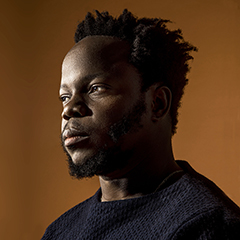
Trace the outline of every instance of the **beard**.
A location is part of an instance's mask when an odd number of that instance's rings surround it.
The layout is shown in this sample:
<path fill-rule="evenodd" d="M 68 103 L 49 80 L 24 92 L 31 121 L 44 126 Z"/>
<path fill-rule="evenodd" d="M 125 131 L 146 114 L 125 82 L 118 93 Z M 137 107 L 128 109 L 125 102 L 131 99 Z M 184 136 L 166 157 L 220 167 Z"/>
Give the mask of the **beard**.
<path fill-rule="evenodd" d="M 62 147 L 67 156 L 67 160 L 69 169 L 69 174 L 77 179 L 88 178 L 92 177 L 96 175 L 102 175 L 110 173 L 116 170 L 121 169 L 126 166 L 133 153 L 133 150 L 128 150 L 122 151 L 119 145 L 119 139 L 128 133 L 132 133 L 137 132 L 142 128 L 141 121 L 142 116 L 146 111 L 146 105 L 143 97 L 141 97 L 129 112 L 119 121 L 110 126 L 108 134 L 112 140 L 115 144 L 114 146 L 107 149 L 103 148 L 99 148 L 96 154 L 83 160 L 81 164 L 75 164 L 73 161 L 64 144 L 63 138 L 61 136 Z"/>

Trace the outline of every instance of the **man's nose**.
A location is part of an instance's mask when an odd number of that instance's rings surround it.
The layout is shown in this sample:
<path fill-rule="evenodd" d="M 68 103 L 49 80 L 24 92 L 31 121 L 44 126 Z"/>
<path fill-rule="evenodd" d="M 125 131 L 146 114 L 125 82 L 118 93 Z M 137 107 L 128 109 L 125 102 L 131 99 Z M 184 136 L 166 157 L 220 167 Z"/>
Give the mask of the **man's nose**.
<path fill-rule="evenodd" d="M 64 107 L 63 109 L 62 116 L 63 119 L 68 120 L 73 117 L 75 117 L 77 118 L 86 116 L 90 111 L 90 110 L 83 101 L 76 101 L 73 99 L 71 99 Z"/>

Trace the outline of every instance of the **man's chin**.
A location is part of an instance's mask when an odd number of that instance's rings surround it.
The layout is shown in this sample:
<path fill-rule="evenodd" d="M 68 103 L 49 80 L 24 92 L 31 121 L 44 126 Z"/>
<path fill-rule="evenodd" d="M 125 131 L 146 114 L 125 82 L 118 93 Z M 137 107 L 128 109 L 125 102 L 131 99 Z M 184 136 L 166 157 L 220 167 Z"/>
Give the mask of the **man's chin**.
<path fill-rule="evenodd" d="M 101 150 L 96 154 L 95 155 L 90 157 L 86 157 L 80 161 L 78 160 L 80 159 L 75 159 L 73 160 L 69 154 L 65 151 L 68 157 L 67 162 L 68 160 L 69 171 L 70 175 L 78 179 L 86 178 L 90 178 L 97 175 L 101 175 L 110 174 L 110 173 L 123 168 L 127 165 L 128 160 L 131 154 L 128 152 L 122 152 L 117 148 L 113 148 L 111 149 L 105 150 Z"/>
<path fill-rule="evenodd" d="M 96 175 L 99 171 L 97 170 L 98 166 L 96 166 L 96 163 L 94 163 L 93 157 L 81 159 L 72 157 L 71 156 L 67 154 L 68 156 L 67 162 L 68 161 L 69 174 L 75 178 L 79 179 L 86 178 L 90 178 Z"/>
<path fill-rule="evenodd" d="M 68 160 L 68 162 L 71 161 L 71 163 L 78 167 L 83 167 L 87 161 L 91 161 L 87 159 L 91 159 L 94 158 L 95 155 L 89 155 L 91 156 L 84 154 L 86 155 L 84 155 L 80 153 L 75 153 L 73 154 L 67 154 Z"/>

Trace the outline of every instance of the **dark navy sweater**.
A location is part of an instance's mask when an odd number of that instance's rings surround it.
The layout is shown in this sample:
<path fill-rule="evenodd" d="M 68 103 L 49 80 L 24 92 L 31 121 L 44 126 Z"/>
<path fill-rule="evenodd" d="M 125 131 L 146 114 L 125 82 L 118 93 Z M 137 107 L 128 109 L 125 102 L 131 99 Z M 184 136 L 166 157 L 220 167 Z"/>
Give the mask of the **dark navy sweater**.
<path fill-rule="evenodd" d="M 240 240 L 240 209 L 212 182 L 203 176 L 194 171 L 187 162 L 181 161 L 177 162 L 183 169 L 185 173 L 180 179 L 168 187 L 158 192 L 141 197 L 123 200 L 106 202 L 100 202 L 101 189 L 98 190 L 95 195 L 74 207 L 62 215 L 47 228 L 42 240 L 47 240 L 51 239 L 55 240 L 96 239 L 166 239 L 180 239 L 189 240 L 200 239 L 204 240 L 209 239 L 233 239 Z"/>

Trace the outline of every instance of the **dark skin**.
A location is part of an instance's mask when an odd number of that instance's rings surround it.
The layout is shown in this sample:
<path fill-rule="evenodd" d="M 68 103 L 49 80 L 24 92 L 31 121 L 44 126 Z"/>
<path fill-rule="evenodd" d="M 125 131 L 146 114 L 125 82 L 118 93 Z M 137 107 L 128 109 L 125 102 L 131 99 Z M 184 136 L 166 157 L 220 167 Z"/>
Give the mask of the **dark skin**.
<path fill-rule="evenodd" d="M 115 38 L 103 36 L 91 36 L 83 39 L 72 48 L 66 56 L 63 63 L 60 93 L 60 98 L 63 102 L 62 127 L 65 148 L 75 164 L 80 166 L 84 163 L 85 159 L 92 156 L 98 152 L 99 148 L 107 149 L 117 145 L 123 151 L 131 151 L 131 155 L 123 168 L 114 170 L 110 172 L 98 172 L 102 193 L 102 201 L 110 201 L 138 197 L 154 192 L 158 186 L 169 174 L 180 169 L 174 160 L 171 143 L 171 121 L 169 115 L 169 111 L 171 104 L 171 91 L 160 83 L 152 85 L 145 93 L 141 93 L 141 78 L 138 72 L 128 61 L 129 48 L 128 44 Z M 119 121 L 137 102 L 140 98 L 145 100 L 146 110 L 141 117 L 141 127 L 132 131 L 127 132 L 115 142 L 108 134 L 110 126 Z M 73 129 L 75 131 L 73 135 L 69 134 Z"/>

